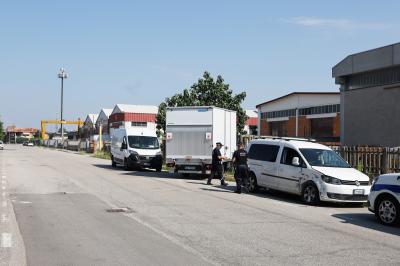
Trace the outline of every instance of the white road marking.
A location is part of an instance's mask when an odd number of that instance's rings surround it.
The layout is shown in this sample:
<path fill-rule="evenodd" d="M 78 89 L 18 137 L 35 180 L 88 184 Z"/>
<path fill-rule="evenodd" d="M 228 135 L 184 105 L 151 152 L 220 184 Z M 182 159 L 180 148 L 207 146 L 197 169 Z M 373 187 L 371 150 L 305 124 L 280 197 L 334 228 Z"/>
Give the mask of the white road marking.
<path fill-rule="evenodd" d="M 1 183 L 3 184 L 1 185 L 3 185 L 7 184 L 6 183 L 5 179 L 4 181 L 3 179 Z"/>
<path fill-rule="evenodd" d="M 3 184 L 2 189 L 3 190 L 7 189 L 6 188 Z"/>
<path fill-rule="evenodd" d="M 1 216 L 1 222 L 3 223 L 7 223 L 8 222 L 8 218 L 7 215 L 3 214 Z"/>
<path fill-rule="evenodd" d="M 6 192 L 3 191 L 2 193 L 2 197 L 5 197 L 6 196 Z"/>
<path fill-rule="evenodd" d="M 12 235 L 9 233 L 2 233 L 1 238 L 1 247 L 4 248 L 10 248 L 12 245 Z"/>
<path fill-rule="evenodd" d="M 2 203 L 2 207 L 6 208 L 7 206 L 7 201 L 3 200 Z"/>
<path fill-rule="evenodd" d="M 2 179 L 6 179 L 6 176 L 4 175 L 3 174 Z"/>

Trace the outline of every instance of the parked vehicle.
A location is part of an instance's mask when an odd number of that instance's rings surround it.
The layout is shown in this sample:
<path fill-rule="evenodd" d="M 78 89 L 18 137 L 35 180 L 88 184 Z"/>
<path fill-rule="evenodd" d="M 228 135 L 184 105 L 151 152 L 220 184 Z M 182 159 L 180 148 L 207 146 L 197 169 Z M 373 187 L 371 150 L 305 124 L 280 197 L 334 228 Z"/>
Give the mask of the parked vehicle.
<path fill-rule="evenodd" d="M 168 166 L 174 168 L 175 173 L 186 174 L 210 174 L 211 170 L 212 154 L 213 147 L 216 142 L 221 142 L 224 146 L 221 150 L 221 154 L 227 157 L 225 164 L 229 163 L 236 148 L 236 112 L 220 108 L 207 106 L 203 107 L 194 106 L 196 107 L 183 107 L 167 108 L 166 113 L 166 162 Z"/>
<path fill-rule="evenodd" d="M 28 141 L 27 146 L 34 146 L 34 143 L 33 142 L 29 142 Z"/>
<path fill-rule="evenodd" d="M 3 141 L 0 141 L 0 150 L 3 150 L 4 149 L 4 145 Z"/>
<path fill-rule="evenodd" d="M 139 128 L 119 129 L 113 130 L 111 145 L 111 160 L 113 168 L 118 164 L 123 165 L 126 170 L 133 168 L 151 168 L 161 172 L 162 167 L 162 155 L 158 139 L 155 131 L 147 128 L 137 127 Z"/>
<path fill-rule="evenodd" d="M 28 141 L 25 141 L 21 144 L 24 146 L 28 146 Z"/>
<path fill-rule="evenodd" d="M 400 223 L 400 173 L 395 174 L 386 174 L 376 177 L 371 188 L 371 192 L 368 199 L 368 209 L 375 214 L 377 218 L 382 224 L 391 225 L 395 225 Z"/>
<path fill-rule="evenodd" d="M 369 177 L 353 168 L 336 153 L 328 147 L 305 139 L 283 138 L 271 138 L 267 139 L 257 139 L 250 142 L 248 146 L 248 150 L 250 175 L 249 190 L 254 191 L 259 186 L 291 193 L 302 196 L 303 201 L 309 204 L 315 204 L 320 201 L 343 202 L 350 202 L 361 203 L 366 202 L 370 189 Z"/>

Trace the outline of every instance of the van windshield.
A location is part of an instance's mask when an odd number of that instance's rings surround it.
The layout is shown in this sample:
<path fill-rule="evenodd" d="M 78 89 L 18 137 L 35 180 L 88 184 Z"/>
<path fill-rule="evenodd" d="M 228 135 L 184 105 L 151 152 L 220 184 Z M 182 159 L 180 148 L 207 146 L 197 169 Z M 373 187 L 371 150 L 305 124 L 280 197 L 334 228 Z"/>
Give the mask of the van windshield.
<path fill-rule="evenodd" d="M 346 168 L 350 168 L 352 167 L 335 152 L 331 150 L 315 149 L 300 149 L 301 152 L 305 158 L 311 166 L 324 167 L 331 167 Z"/>
<path fill-rule="evenodd" d="M 159 149 L 159 143 L 157 137 L 141 136 L 128 136 L 128 139 L 129 147 L 139 149 Z"/>

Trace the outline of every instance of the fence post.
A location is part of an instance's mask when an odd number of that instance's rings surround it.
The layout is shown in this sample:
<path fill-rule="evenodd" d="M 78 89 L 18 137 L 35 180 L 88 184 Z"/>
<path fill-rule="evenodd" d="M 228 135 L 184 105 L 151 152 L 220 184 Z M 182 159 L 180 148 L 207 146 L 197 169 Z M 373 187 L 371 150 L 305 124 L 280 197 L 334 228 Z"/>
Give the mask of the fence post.
<path fill-rule="evenodd" d="M 383 148 L 382 161 L 382 170 L 383 174 L 389 173 L 388 172 L 388 164 L 389 160 L 388 155 L 389 157 L 388 148 L 384 147 L 386 148 Z"/>

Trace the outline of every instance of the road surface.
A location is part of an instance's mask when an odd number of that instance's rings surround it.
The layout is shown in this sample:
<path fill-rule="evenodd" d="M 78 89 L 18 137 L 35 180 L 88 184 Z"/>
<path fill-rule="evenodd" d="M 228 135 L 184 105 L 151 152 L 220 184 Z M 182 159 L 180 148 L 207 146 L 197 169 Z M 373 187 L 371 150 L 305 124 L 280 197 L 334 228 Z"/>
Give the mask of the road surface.
<path fill-rule="evenodd" d="M 1 240 L 0 261 L 2 265 L 312 265 L 398 265 L 400 261 L 400 228 L 385 227 L 377 223 L 373 215 L 367 209 L 354 206 L 326 205 L 315 207 L 303 205 L 297 197 L 281 193 L 264 191 L 254 195 L 233 193 L 233 183 L 226 188 L 205 185 L 205 180 L 177 178 L 167 173 L 125 171 L 121 168 L 113 169 L 108 161 L 74 153 L 35 147 L 25 147 L 17 145 L 8 145 L 4 151 L 0 151 L 0 173 L 2 185 L 1 228 Z"/>

